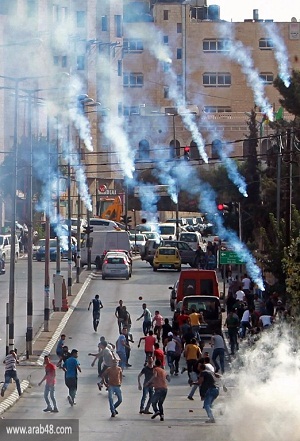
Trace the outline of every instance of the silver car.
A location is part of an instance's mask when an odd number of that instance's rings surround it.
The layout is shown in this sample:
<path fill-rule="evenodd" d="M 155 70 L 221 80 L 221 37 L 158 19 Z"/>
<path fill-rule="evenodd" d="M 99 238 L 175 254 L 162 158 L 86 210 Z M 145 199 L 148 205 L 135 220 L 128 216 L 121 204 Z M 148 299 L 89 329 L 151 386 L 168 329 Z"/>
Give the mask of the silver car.
<path fill-rule="evenodd" d="M 109 277 L 110 278 L 124 278 L 128 280 L 130 276 L 130 268 L 129 263 L 124 254 L 119 254 L 115 253 L 105 257 L 102 267 L 102 279 L 104 280 Z"/>

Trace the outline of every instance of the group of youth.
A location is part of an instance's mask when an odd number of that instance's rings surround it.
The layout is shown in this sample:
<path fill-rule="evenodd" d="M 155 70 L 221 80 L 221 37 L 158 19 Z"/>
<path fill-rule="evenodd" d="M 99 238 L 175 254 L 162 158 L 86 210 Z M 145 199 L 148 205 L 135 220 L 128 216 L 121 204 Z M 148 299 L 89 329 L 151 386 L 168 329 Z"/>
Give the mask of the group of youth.
<path fill-rule="evenodd" d="M 203 356 L 194 331 L 190 325 L 184 335 L 171 327 L 168 320 L 163 318 L 157 310 L 153 318 L 145 302 L 142 306 L 142 315 L 136 319 L 143 320 L 143 337 L 139 339 L 138 347 L 144 342 L 145 358 L 144 366 L 138 375 L 138 388 L 142 393 L 139 414 L 151 414 L 152 420 L 159 416 L 162 422 L 164 418 L 164 410 L 163 405 L 167 394 L 170 375 L 179 375 L 179 362 L 183 352 L 187 366 L 182 369 L 182 373 L 187 369 L 191 390 L 187 398 L 193 399 L 193 395 L 198 388 L 203 404 L 208 416 L 207 422 L 211 423 L 215 422 L 212 410 L 212 404 L 219 394 L 219 389 L 217 384 L 219 367 L 214 359 L 216 370 L 211 363 L 207 352 Z M 126 367 L 130 367 L 129 360 L 131 348 L 129 343 L 134 343 L 131 332 L 131 317 L 121 299 L 115 311 L 119 332 L 119 336 L 115 344 L 109 342 L 102 336 L 98 345 L 98 352 L 88 354 L 94 357 L 92 367 L 97 361 L 99 382 L 97 383 L 100 391 L 104 386 L 108 392 L 108 398 L 111 417 L 115 417 L 118 413 L 118 409 L 123 400 L 122 393 L 122 381 L 125 376 L 123 372 Z M 81 370 L 77 349 L 69 350 L 65 343 L 66 336 L 62 334 L 56 348 L 56 353 L 59 359 L 56 365 L 50 360 L 50 356 L 44 356 L 45 375 L 38 384 L 45 382 L 44 397 L 47 406 L 43 412 L 59 412 L 55 397 L 56 367 L 64 369 L 65 383 L 68 389 L 68 400 L 71 406 L 75 406 L 78 374 Z M 15 353 L 11 353 L 6 358 L 5 382 L 1 392 L 2 397 L 11 378 L 15 379 L 19 394 L 21 394 L 20 384 L 16 374 L 17 357 Z M 100 319 L 100 310 L 104 307 L 97 294 L 88 306 L 93 306 L 93 327 L 96 332 Z M 220 345 L 219 336 L 213 336 L 212 344 Z M 170 369 L 170 374 L 165 370 L 166 365 L 165 358 Z M 221 363 L 222 374 L 225 364 Z M 162 349 L 159 345 L 162 340 Z"/>

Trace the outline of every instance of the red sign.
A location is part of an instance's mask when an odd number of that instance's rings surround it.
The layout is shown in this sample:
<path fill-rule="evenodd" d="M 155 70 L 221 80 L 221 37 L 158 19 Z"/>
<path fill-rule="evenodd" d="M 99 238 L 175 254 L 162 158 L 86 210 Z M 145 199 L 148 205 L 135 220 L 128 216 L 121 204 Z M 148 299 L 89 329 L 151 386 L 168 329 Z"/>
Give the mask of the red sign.
<path fill-rule="evenodd" d="M 104 185 L 101 185 L 99 186 L 99 190 L 101 193 L 105 193 L 107 189 L 106 185 L 102 184 Z"/>

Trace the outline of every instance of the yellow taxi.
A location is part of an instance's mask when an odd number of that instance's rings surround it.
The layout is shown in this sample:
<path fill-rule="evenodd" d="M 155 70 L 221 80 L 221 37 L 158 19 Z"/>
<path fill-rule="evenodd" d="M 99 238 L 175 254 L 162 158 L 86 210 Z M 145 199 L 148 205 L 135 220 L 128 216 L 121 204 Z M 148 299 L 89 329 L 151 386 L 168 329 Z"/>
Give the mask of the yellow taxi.
<path fill-rule="evenodd" d="M 178 271 L 181 271 L 181 260 L 179 252 L 177 248 L 176 247 L 164 246 L 166 247 L 162 246 L 156 249 L 153 261 L 153 271 L 157 271 L 159 269 L 174 269 Z"/>

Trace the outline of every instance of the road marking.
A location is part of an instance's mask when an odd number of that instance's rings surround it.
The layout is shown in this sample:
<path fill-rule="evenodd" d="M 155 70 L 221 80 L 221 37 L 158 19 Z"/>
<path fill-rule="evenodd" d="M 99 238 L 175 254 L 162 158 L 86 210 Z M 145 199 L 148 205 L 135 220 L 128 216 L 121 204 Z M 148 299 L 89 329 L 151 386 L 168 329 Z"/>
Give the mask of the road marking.
<path fill-rule="evenodd" d="M 80 300 L 92 279 L 92 273 L 85 281 L 83 285 L 70 306 L 68 310 L 65 314 L 60 323 L 53 334 L 52 338 L 50 340 L 42 352 L 36 363 L 38 365 L 42 366 L 44 362 L 44 356 L 50 354 L 53 348 L 61 334 L 68 321 L 70 317 Z"/>
<path fill-rule="evenodd" d="M 4 413 L 7 409 L 13 406 L 20 397 L 17 391 L 16 389 L 14 392 L 10 393 L 8 397 L 0 403 L 0 415 Z M 29 381 L 27 380 L 23 380 L 20 385 L 22 393 L 27 389 L 29 385 Z"/>

